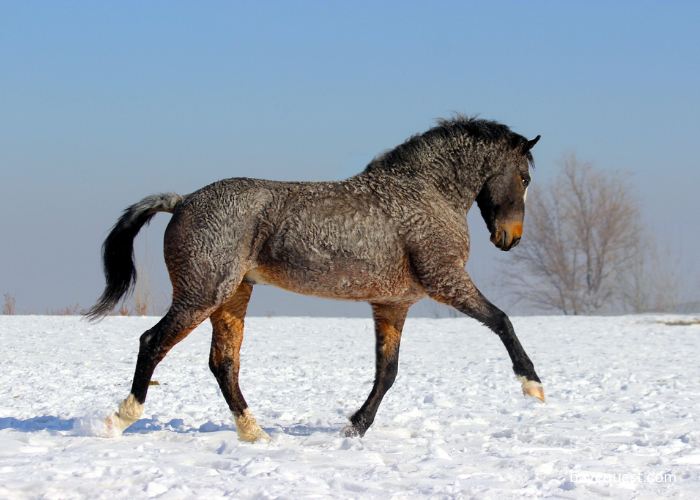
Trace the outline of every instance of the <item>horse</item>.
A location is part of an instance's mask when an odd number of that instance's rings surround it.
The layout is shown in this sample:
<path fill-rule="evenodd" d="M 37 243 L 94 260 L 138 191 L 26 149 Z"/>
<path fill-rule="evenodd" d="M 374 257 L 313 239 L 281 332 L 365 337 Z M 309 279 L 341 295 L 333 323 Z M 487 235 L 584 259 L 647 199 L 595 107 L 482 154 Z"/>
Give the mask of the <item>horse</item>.
<path fill-rule="evenodd" d="M 103 294 L 85 316 L 93 322 L 104 317 L 133 289 L 137 278 L 133 260 L 133 239 L 158 211 L 173 214 L 164 235 L 164 256 L 173 289 L 172 302 L 164 317 L 142 335 L 130 394 L 105 421 L 109 435 L 118 435 L 141 417 L 153 371 L 172 348 L 208 317 L 213 327 L 209 364 L 234 419 L 240 441 L 271 441 L 252 414 L 239 386 L 240 352 L 247 306 L 255 285 L 267 284 L 298 293 L 327 298 L 368 302 L 372 308 L 376 340 L 375 382 L 366 401 L 350 418 L 341 435 L 362 438 L 374 420 L 381 401 L 397 377 L 401 332 L 410 306 L 427 296 L 479 321 L 496 333 L 506 348 L 524 394 L 545 400 L 543 386 L 507 315 L 481 295 L 465 269 L 471 246 L 466 215 L 475 201 L 490 232 L 490 241 L 503 252 L 516 247 L 522 236 L 526 194 L 534 161 L 530 151 L 541 136 L 528 140 L 498 122 L 456 115 L 374 158 L 360 174 L 338 182 L 281 182 L 248 178 L 222 179 L 185 196 L 169 193 L 152 195 L 126 208 L 103 243 L 102 256 L 106 284 Z"/>

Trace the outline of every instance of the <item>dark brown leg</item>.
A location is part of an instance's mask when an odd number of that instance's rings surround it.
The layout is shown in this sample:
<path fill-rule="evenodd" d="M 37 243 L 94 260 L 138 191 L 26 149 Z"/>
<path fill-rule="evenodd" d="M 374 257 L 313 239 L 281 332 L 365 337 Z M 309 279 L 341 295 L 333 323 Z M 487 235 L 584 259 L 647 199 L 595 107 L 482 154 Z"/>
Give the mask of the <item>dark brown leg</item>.
<path fill-rule="evenodd" d="M 373 314 L 375 323 L 376 345 L 376 371 L 374 384 L 369 396 L 363 405 L 350 419 L 350 424 L 343 429 L 343 434 L 348 437 L 357 436 L 363 436 L 373 422 L 379 406 L 385 394 L 393 384 L 398 371 L 398 363 L 401 334 L 408 309 L 411 305 L 401 304 L 372 304 Z"/>
<path fill-rule="evenodd" d="M 209 365 L 218 382 L 225 399 L 235 419 L 239 440 L 253 442 L 259 439 L 270 440 L 269 436 L 260 428 L 252 414 L 240 390 L 238 379 L 240 366 L 240 350 L 243 339 L 244 323 L 247 307 L 252 292 L 253 286 L 246 283 L 241 283 L 232 297 L 211 315 L 211 320 L 213 327 L 213 333 Z"/>

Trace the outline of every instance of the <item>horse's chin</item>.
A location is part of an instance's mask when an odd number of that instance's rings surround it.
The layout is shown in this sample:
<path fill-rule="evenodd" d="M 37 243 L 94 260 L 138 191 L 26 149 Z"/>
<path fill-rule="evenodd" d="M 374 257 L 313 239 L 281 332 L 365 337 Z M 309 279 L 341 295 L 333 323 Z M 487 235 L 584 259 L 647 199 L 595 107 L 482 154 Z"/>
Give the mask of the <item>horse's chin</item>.
<path fill-rule="evenodd" d="M 490 240 L 499 250 L 504 251 L 508 251 L 513 247 L 506 243 L 508 236 L 506 231 L 502 230 L 501 231 L 495 232 L 491 234 Z"/>
<path fill-rule="evenodd" d="M 522 233 L 522 222 L 511 222 L 502 225 L 495 231 L 491 233 L 490 240 L 500 251 L 508 251 L 517 246 L 520 241 Z"/>
<path fill-rule="evenodd" d="M 502 251 L 506 252 L 510 251 L 513 246 L 514 245 L 508 246 L 504 246 L 497 244 L 495 244 L 496 248 L 497 248 Z"/>
<path fill-rule="evenodd" d="M 519 244 L 521 238 L 517 238 L 513 239 L 506 245 L 502 244 L 505 237 L 499 240 L 494 242 L 493 239 L 491 240 L 498 249 L 502 251 L 507 252 Z"/>

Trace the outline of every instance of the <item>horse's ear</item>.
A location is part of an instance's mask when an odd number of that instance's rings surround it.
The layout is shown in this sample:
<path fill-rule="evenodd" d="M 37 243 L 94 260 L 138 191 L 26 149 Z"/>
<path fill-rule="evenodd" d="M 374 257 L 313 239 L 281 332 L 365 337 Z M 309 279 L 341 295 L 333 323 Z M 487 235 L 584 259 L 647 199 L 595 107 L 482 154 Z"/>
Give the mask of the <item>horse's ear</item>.
<path fill-rule="evenodd" d="M 538 135 L 537 137 L 527 142 L 523 147 L 523 153 L 526 153 L 532 149 L 542 136 Z"/>

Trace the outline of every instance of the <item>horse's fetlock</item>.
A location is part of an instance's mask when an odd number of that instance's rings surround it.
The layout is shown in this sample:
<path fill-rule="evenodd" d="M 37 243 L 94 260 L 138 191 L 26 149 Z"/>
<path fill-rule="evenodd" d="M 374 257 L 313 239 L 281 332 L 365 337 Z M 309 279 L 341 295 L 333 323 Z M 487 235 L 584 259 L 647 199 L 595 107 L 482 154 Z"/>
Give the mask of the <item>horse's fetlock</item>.
<path fill-rule="evenodd" d="M 360 437 L 363 437 L 367 430 L 373 423 L 374 417 L 365 413 L 360 413 L 359 411 L 350 418 L 350 421 L 353 427 L 357 432 Z"/>
<path fill-rule="evenodd" d="M 361 437 L 360 434 L 353 424 L 350 423 L 344 427 L 341 431 L 341 436 L 346 438 Z"/>

